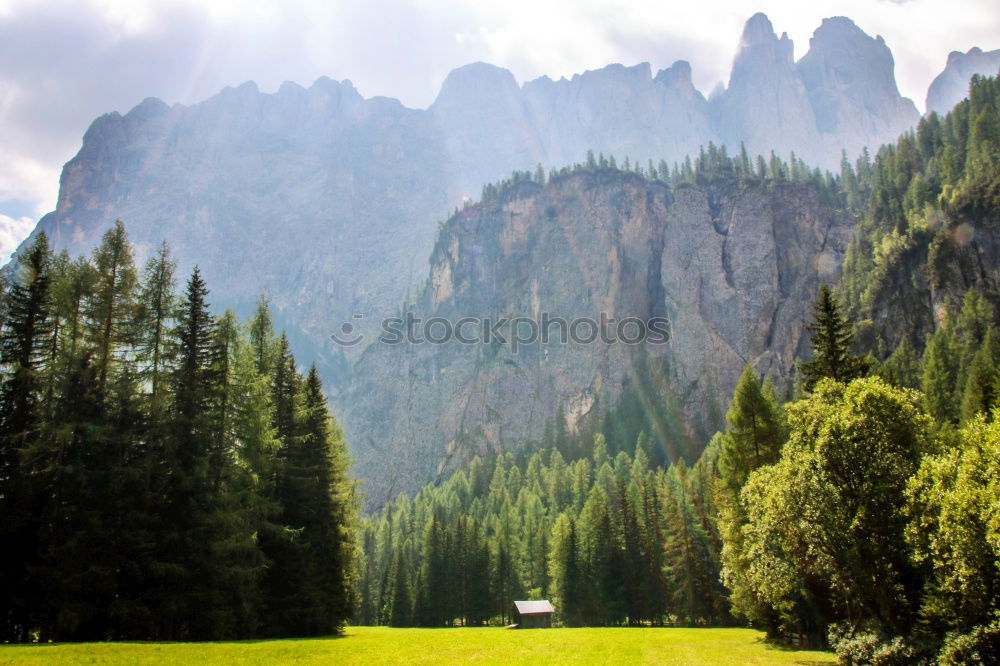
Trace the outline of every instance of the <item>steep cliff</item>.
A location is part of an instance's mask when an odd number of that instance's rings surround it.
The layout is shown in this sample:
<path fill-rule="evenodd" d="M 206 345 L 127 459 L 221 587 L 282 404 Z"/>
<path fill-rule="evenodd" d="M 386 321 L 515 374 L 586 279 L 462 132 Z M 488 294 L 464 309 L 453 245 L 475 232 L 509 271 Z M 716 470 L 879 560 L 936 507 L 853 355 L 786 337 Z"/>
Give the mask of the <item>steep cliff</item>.
<path fill-rule="evenodd" d="M 371 503 L 377 504 L 401 491 L 409 491 L 440 471 L 479 452 L 506 450 L 540 438 L 546 425 L 556 422 L 560 405 L 568 428 L 573 431 L 611 406 L 638 374 L 650 368 L 666 368 L 669 389 L 681 404 L 688 433 L 718 426 L 709 413 L 733 388 L 743 365 L 749 362 L 781 383 L 788 383 L 795 356 L 807 348 L 802 328 L 818 284 L 835 280 L 854 220 L 823 206 L 810 185 L 738 186 L 733 179 L 702 187 L 682 186 L 675 190 L 630 173 L 595 168 L 557 177 L 544 186 L 527 182 L 454 215 L 441 230 L 432 255 L 427 286 L 410 312 L 423 323 L 441 318 L 428 332 L 437 339 L 464 317 L 535 321 L 592 319 L 665 318 L 670 333 L 667 344 L 590 341 L 581 325 L 577 342 L 561 343 L 556 326 L 548 343 L 526 344 L 515 350 L 510 342 L 443 343 L 371 341 L 355 368 L 353 385 L 337 402 Z M 642 397 L 656 410 L 668 397 L 654 389 Z M 663 442 L 674 455 L 684 452 L 679 442 Z M 468 339 L 481 330 L 472 325 L 462 333 Z M 418 338 L 425 332 L 420 322 L 414 329 Z"/>

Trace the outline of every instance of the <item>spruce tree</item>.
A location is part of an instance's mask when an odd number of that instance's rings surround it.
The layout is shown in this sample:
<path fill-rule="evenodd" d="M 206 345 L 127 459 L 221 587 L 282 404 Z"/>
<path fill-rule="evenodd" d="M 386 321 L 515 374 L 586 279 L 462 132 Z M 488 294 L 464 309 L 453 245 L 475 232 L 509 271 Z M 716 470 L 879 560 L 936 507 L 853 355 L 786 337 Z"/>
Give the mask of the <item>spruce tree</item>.
<path fill-rule="evenodd" d="M 351 535 L 355 524 L 356 504 L 354 485 L 347 476 L 348 463 L 346 449 L 340 428 L 332 421 L 316 368 L 312 367 L 306 377 L 303 388 L 303 403 L 297 435 L 284 446 L 278 483 L 282 522 L 295 536 L 277 552 L 271 576 L 280 576 L 285 587 L 271 599 L 271 614 L 277 614 L 286 627 L 285 631 L 303 635 L 326 635 L 338 632 L 355 610 L 353 565 L 355 543 Z"/>
<path fill-rule="evenodd" d="M 924 406 L 928 413 L 940 424 L 957 422 L 959 414 L 959 409 L 957 380 L 959 372 L 959 360 L 953 333 L 950 326 L 945 325 L 938 329 L 930 338 L 924 351 L 921 386 Z"/>
<path fill-rule="evenodd" d="M 776 462 L 785 437 L 782 419 L 773 390 L 766 389 L 753 367 L 747 364 L 741 374 L 728 412 L 726 416 L 729 426 L 721 438 L 721 446 L 718 463 L 720 476 L 732 492 L 738 492 L 751 472 L 759 466 Z"/>
<path fill-rule="evenodd" d="M 996 401 L 996 389 L 999 376 L 996 369 L 997 353 L 996 332 L 991 326 L 984 334 L 982 343 L 974 355 L 966 374 L 966 380 L 963 393 L 960 412 L 961 423 L 968 423 L 981 413 L 989 414 Z"/>
<path fill-rule="evenodd" d="M 213 409 L 214 378 L 212 372 L 214 323 L 206 299 L 208 290 L 196 266 L 188 282 L 176 327 L 177 361 L 173 376 L 172 435 L 165 465 L 168 471 L 164 513 L 168 520 L 165 533 L 166 577 L 161 586 L 161 639 L 184 640 L 214 638 L 234 629 L 232 609 L 226 609 L 225 598 L 232 582 L 227 571 L 227 555 L 221 541 L 227 538 L 230 525 L 219 523 L 225 517 L 220 509 L 219 485 L 224 475 L 214 454 Z"/>
<path fill-rule="evenodd" d="M 804 378 L 804 388 L 809 392 L 821 378 L 831 378 L 839 382 L 846 383 L 867 373 L 869 368 L 868 358 L 852 355 L 850 350 L 854 337 L 853 325 L 843 315 L 828 286 L 824 284 L 821 288 L 817 299 L 813 306 L 814 321 L 805 328 L 812 333 L 812 360 L 799 362 L 798 367 Z"/>
<path fill-rule="evenodd" d="M 391 608 L 388 619 L 388 625 L 395 627 L 402 627 L 413 626 L 413 596 L 411 586 L 411 580 L 400 552 L 397 550 L 394 555 L 391 569 L 393 582 L 391 600 Z"/>
<path fill-rule="evenodd" d="M 0 641 L 26 641 L 31 630 L 33 603 L 38 594 L 37 582 L 29 574 L 29 568 L 37 553 L 38 533 L 36 500 L 41 492 L 26 461 L 31 459 L 30 452 L 40 444 L 43 357 L 46 352 L 50 323 L 50 287 L 49 264 L 51 258 L 46 235 L 41 231 L 31 246 L 17 258 L 16 273 L 5 300 L 4 324 L 0 338 L 0 365 L 3 371 L 0 387 L 0 544 L 0 590 Z"/>
<path fill-rule="evenodd" d="M 85 310 L 88 333 L 94 349 L 99 391 L 104 392 L 120 347 L 131 344 L 134 332 L 133 323 L 136 315 L 135 290 L 138 283 L 133 258 L 133 252 L 122 223 L 119 219 L 104 235 L 100 244 L 94 251 L 92 260 L 96 273 L 96 280 Z"/>

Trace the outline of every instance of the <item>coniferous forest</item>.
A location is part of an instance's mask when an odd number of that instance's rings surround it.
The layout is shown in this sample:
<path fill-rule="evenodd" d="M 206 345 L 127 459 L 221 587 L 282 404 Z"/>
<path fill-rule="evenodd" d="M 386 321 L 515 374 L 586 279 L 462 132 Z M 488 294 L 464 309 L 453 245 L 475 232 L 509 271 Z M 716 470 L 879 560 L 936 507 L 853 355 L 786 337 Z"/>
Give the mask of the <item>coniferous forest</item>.
<path fill-rule="evenodd" d="M 510 623 L 514 599 L 550 598 L 563 626 L 620 625 L 753 626 L 779 641 L 833 647 L 845 663 L 994 663 L 1000 649 L 1000 290 L 985 270 L 962 272 L 967 229 L 1000 225 L 1000 80 L 975 78 L 969 98 L 944 118 L 932 114 L 897 142 L 832 174 L 811 170 L 798 159 L 731 157 L 715 145 L 685 165 L 634 169 L 677 188 L 710 181 L 736 187 L 775 187 L 784 180 L 812 184 L 823 199 L 860 217 L 839 284 L 820 288 L 808 324 L 812 353 L 798 362 L 796 384 L 778 387 L 747 364 L 725 414 L 726 426 L 695 456 L 680 455 L 650 423 L 667 404 L 637 408 L 634 395 L 573 430 L 561 418 L 540 442 L 486 456 L 362 518 L 342 436 L 314 368 L 302 374 L 284 336 L 275 334 L 264 298 L 249 323 L 209 311 L 210 293 L 196 268 L 180 291 L 166 245 L 139 272 L 122 223 L 114 226 L 88 259 L 51 254 L 44 233 L 20 257 L 3 292 L 0 403 L 0 571 L 2 640 L 183 640 L 333 634 L 346 622 L 427 627 Z M 484 189 L 484 199 L 544 174 L 527 173 Z M 591 157 L 580 169 L 618 169 L 613 160 Z"/>
<path fill-rule="evenodd" d="M 51 254 L 44 233 L 20 257 L 4 295 L 0 362 L 4 371 L 0 388 L 0 589 L 0 640 L 198 640 L 275 635 L 325 635 L 337 631 L 354 609 L 353 565 L 356 494 L 340 429 L 330 416 L 322 386 L 314 368 L 302 375 L 284 337 L 275 335 L 267 301 L 262 298 L 251 321 L 239 322 L 231 312 L 215 317 L 209 310 L 209 290 L 196 267 L 181 291 L 177 289 L 174 263 L 165 244 L 139 272 L 123 225 L 117 222 L 88 259 Z"/>

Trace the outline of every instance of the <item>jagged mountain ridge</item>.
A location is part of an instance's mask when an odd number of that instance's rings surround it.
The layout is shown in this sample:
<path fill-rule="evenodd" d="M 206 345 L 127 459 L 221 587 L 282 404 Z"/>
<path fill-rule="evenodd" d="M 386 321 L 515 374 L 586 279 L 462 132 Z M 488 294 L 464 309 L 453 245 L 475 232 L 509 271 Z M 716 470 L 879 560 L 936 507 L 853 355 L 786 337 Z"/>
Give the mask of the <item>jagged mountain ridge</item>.
<path fill-rule="evenodd" d="M 647 63 L 629 68 L 617 64 L 555 82 L 545 77 L 519 86 L 509 71 L 479 63 L 454 70 L 447 78 L 435 103 L 426 110 L 412 110 L 389 98 L 363 99 L 350 82 L 320 79 L 308 89 L 287 82 L 275 94 L 261 94 L 251 82 L 192 106 L 169 106 L 150 98 L 123 116 L 113 112 L 96 120 L 87 132 L 80 153 L 64 167 L 57 209 L 39 222 L 60 249 L 85 253 L 114 219 L 123 218 L 142 254 L 166 238 L 180 257 L 182 271 L 200 263 L 220 305 L 247 306 L 261 290 L 269 294 L 298 339 L 332 368 L 340 352 L 326 341 L 328 328 L 359 313 L 374 322 L 421 279 L 437 221 L 464 199 L 477 197 L 482 184 L 540 163 L 549 168 L 583 160 L 588 149 L 638 160 L 681 160 L 712 140 L 735 147 L 743 140 L 751 152 L 793 151 L 817 164 L 835 165 L 844 146 L 852 151 L 890 139 L 915 120 L 895 107 L 906 107 L 891 78 L 892 57 L 881 40 L 868 37 L 846 18 L 823 22 L 810 51 L 797 66 L 790 62 L 790 41 L 777 39 L 768 19 L 760 13 L 749 19 L 727 92 L 709 103 L 692 84 L 690 66 L 683 60 L 653 76 Z M 881 85 L 888 104 L 871 108 L 866 119 L 829 125 L 836 132 L 824 134 L 811 120 L 794 132 L 791 126 L 813 116 L 810 90 L 825 105 L 832 89 L 843 93 L 843 106 L 852 109 L 852 93 Z M 832 47 L 838 36 L 868 47 L 883 74 L 874 85 L 832 85 L 831 62 L 860 73 L 855 56 Z M 791 86 L 799 108 L 782 106 L 783 120 L 759 127 Z M 779 80 L 768 80 L 778 53 L 785 69 Z M 809 87 L 795 67 L 805 67 Z"/>
<path fill-rule="evenodd" d="M 58 248 L 85 253 L 115 218 L 124 219 L 141 257 L 165 238 L 175 248 L 182 274 L 197 262 L 211 287 L 213 304 L 245 310 L 261 291 L 267 293 L 299 350 L 316 359 L 343 412 L 345 428 L 360 460 L 378 449 L 365 434 L 379 416 L 351 406 L 362 371 L 346 371 L 358 348 L 347 349 L 348 360 L 328 337 L 343 321 L 361 322 L 370 329 L 427 278 L 426 261 L 434 246 L 435 223 L 464 199 L 478 196 L 481 186 L 515 170 L 583 161 L 588 149 L 640 161 L 678 161 L 711 141 L 760 153 L 792 151 L 818 165 L 836 166 L 842 147 L 854 152 L 892 139 L 918 117 L 912 103 L 900 97 L 892 76 L 892 57 L 881 38 L 871 39 L 847 19 L 829 19 L 816 31 L 809 53 L 795 64 L 787 37 L 777 38 L 769 20 L 760 13 L 748 21 L 727 89 L 709 101 L 692 85 L 690 65 L 682 60 L 653 76 L 648 64 L 631 67 L 615 65 L 556 81 L 545 77 L 520 85 L 508 71 L 478 62 L 450 73 L 435 103 L 425 110 L 409 109 L 391 98 L 364 99 L 349 81 L 318 80 L 308 89 L 287 82 L 275 94 L 263 94 L 251 83 L 228 89 L 199 105 L 170 107 L 151 98 L 124 115 L 109 114 L 96 120 L 86 134 L 80 153 L 64 167 L 57 209 L 39 222 Z M 417 395 L 414 410 L 428 409 Z M 691 236 L 692 252 L 701 238 Z"/>

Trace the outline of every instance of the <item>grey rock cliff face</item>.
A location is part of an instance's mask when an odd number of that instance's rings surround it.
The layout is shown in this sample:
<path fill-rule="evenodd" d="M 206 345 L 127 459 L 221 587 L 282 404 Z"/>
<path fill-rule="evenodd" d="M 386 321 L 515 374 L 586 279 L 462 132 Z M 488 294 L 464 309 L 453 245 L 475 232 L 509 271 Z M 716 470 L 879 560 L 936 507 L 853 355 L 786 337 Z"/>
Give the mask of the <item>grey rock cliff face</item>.
<path fill-rule="evenodd" d="M 795 356 L 805 350 L 804 323 L 818 284 L 835 280 L 854 220 L 820 206 L 810 186 L 788 184 L 773 190 L 681 187 L 677 190 L 619 171 L 597 170 L 557 178 L 544 188 L 529 182 L 495 200 L 465 209 L 445 224 L 432 255 L 427 286 L 413 312 L 424 321 L 437 316 L 454 323 L 463 317 L 526 317 L 538 322 L 544 313 L 570 321 L 579 317 L 667 317 L 670 329 L 669 344 L 562 344 L 554 340 L 513 351 L 510 344 L 371 344 L 355 368 L 356 382 L 338 400 L 339 413 L 352 432 L 358 474 L 365 479 L 369 504 L 377 505 L 401 491 L 413 491 L 421 482 L 476 453 L 506 450 L 539 437 L 562 404 L 571 430 L 613 403 L 641 367 L 668 362 L 671 382 L 691 426 L 706 417 L 706 404 L 732 391 L 744 363 L 751 363 L 780 382 L 788 382 Z"/>
<path fill-rule="evenodd" d="M 968 95 L 970 78 L 975 74 L 993 76 L 1000 74 L 1000 49 L 986 52 L 976 46 L 965 53 L 954 51 L 949 54 L 945 68 L 934 80 L 929 87 L 926 100 L 926 112 L 947 113 L 952 107 Z"/>

